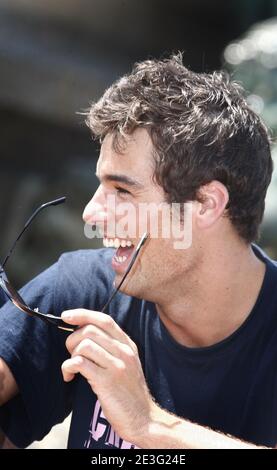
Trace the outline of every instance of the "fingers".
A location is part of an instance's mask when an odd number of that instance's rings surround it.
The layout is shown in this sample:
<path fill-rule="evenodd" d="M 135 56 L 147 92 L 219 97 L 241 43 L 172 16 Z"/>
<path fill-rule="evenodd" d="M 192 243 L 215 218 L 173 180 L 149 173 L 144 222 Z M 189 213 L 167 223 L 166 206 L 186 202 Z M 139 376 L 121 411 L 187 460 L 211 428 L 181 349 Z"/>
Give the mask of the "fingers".
<path fill-rule="evenodd" d="M 89 338 L 85 338 L 75 347 L 72 353 L 72 357 L 78 356 L 82 356 L 90 360 L 102 368 L 106 369 L 112 366 L 115 366 L 119 359 L 111 354 L 102 347 L 90 339 Z"/>
<path fill-rule="evenodd" d="M 70 353 L 80 338 L 87 336 L 106 347 L 108 351 L 112 353 L 113 349 L 108 348 L 108 343 L 110 347 L 116 342 L 111 340 L 116 340 L 121 343 L 128 344 L 136 353 L 137 349 L 135 344 L 117 324 L 110 316 L 101 312 L 82 309 L 76 309 L 74 310 L 69 310 L 62 313 L 62 319 L 68 323 L 85 327 L 77 329 L 74 333 L 69 336 L 66 344 Z M 108 341 L 110 338 L 110 344 Z"/>
<path fill-rule="evenodd" d="M 105 314 L 98 312 L 82 309 L 67 311 L 62 314 L 63 320 L 71 324 L 79 325 L 79 328 L 69 336 L 66 341 L 66 346 L 72 357 L 62 364 L 62 370 L 65 381 L 71 381 L 76 373 L 81 373 L 90 383 L 95 375 L 90 374 L 97 369 L 98 373 L 106 371 L 110 377 L 117 371 L 121 371 L 133 367 L 138 358 L 137 346 L 116 323 L 112 318 Z M 90 364 L 93 369 L 89 368 Z"/>
<path fill-rule="evenodd" d="M 92 344 L 88 344 L 88 339 L 80 345 L 76 349 L 73 356 L 62 363 L 62 372 L 64 380 L 67 382 L 71 381 L 77 373 L 81 373 L 94 388 L 98 379 L 104 379 L 104 373 L 106 373 L 106 377 L 114 383 L 120 377 L 123 372 L 126 372 L 127 366 L 123 361 L 108 354 L 105 358 L 101 349 Z"/>
<path fill-rule="evenodd" d="M 86 378 L 92 387 L 94 380 L 92 379 L 97 377 L 98 370 L 97 366 L 87 359 L 81 356 L 76 356 L 69 359 L 64 362 L 61 367 L 64 381 L 69 382 L 74 378 L 75 374 L 79 373 L 85 378 Z"/>
<path fill-rule="evenodd" d="M 66 342 L 66 346 L 69 352 L 72 353 L 77 344 L 83 340 L 83 339 L 88 338 L 95 341 L 96 343 L 101 344 L 109 351 L 108 344 L 110 342 L 114 339 L 105 332 L 99 328 L 93 325 L 86 325 L 78 329 L 73 333 L 75 334 L 70 334 L 67 338 Z"/>
<path fill-rule="evenodd" d="M 82 309 L 76 309 L 72 310 L 67 310 L 62 313 L 62 319 L 66 322 L 73 325 L 83 326 L 87 324 L 93 324 L 111 335 L 118 340 L 122 340 L 124 333 L 121 329 L 110 316 L 104 313 L 90 310 Z"/>

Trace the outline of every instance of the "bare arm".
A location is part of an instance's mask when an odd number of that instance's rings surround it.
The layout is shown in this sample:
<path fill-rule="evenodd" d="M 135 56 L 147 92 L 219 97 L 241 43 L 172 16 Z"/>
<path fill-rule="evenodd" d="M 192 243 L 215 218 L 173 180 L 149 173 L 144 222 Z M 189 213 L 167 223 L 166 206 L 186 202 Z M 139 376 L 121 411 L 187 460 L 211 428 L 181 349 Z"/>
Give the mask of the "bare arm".
<path fill-rule="evenodd" d="M 135 443 L 142 448 L 149 448 L 202 449 L 254 449 L 259 447 L 253 444 L 242 441 L 237 438 L 221 433 L 180 418 L 154 405 L 154 408 L 151 421 L 147 426 L 147 429 Z"/>
<path fill-rule="evenodd" d="M 18 392 L 18 387 L 16 382 L 8 366 L 2 358 L 0 358 L 0 406 L 1 406 L 15 396 Z"/>
<path fill-rule="evenodd" d="M 18 393 L 18 389 L 17 384 L 9 368 L 3 359 L 0 358 L 0 406 L 1 406 L 12 398 Z M 12 443 L 5 435 L 0 428 L 0 449 L 9 449 L 16 448 Z"/>

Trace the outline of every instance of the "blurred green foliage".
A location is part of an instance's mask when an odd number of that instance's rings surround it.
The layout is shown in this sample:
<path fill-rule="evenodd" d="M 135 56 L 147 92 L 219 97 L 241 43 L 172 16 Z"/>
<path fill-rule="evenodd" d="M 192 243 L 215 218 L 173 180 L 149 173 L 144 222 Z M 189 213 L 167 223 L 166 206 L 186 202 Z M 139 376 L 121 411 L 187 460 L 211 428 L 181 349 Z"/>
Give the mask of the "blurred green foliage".
<path fill-rule="evenodd" d="M 267 194 L 265 215 L 261 233 L 261 238 L 260 242 L 270 255 L 277 257 L 277 148 L 276 140 L 277 134 L 277 17 L 254 25 L 241 37 L 229 44 L 224 51 L 224 66 L 231 74 L 234 79 L 242 83 L 248 94 L 247 100 L 250 105 L 262 118 L 271 131 L 272 139 L 272 153 L 275 168 L 271 184 Z"/>

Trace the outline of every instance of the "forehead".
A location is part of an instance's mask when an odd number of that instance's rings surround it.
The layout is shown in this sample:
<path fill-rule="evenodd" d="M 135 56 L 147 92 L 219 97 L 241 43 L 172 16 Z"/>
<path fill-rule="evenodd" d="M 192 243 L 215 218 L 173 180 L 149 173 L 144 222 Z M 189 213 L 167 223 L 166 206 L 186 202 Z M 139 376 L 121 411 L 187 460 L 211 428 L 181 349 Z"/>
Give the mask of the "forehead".
<path fill-rule="evenodd" d="M 153 151 L 153 145 L 149 135 L 145 129 L 138 129 L 125 139 L 119 153 L 113 146 L 113 135 L 109 134 L 105 137 L 101 147 L 101 150 L 97 165 L 97 173 L 101 176 L 107 173 L 125 173 L 135 175 L 144 179 L 152 176 L 154 168 Z"/>

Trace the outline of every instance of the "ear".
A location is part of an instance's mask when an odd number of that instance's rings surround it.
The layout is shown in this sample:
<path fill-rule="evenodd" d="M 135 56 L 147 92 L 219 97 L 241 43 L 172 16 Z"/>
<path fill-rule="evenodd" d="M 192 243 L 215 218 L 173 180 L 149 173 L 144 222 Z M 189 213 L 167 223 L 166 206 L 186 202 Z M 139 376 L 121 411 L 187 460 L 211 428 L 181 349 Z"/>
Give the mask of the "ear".
<path fill-rule="evenodd" d="M 197 203 L 196 214 L 196 222 L 198 227 L 204 229 L 211 227 L 223 214 L 225 210 L 229 200 L 229 194 L 227 188 L 223 184 L 216 180 L 213 181 L 204 186 L 201 187 L 199 192 L 200 196 L 200 201 L 203 201 Z"/>

